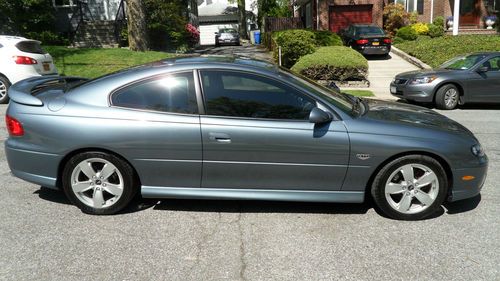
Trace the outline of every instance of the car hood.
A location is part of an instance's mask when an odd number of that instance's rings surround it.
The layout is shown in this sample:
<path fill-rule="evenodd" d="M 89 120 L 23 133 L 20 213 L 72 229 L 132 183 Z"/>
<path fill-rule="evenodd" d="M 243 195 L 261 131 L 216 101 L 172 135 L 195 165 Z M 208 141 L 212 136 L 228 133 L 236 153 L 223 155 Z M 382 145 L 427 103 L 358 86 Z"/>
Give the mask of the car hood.
<path fill-rule="evenodd" d="M 429 129 L 445 131 L 473 136 L 472 132 L 459 123 L 448 118 L 432 110 L 423 107 L 397 102 L 392 102 L 376 100 L 372 100 L 364 99 L 368 105 L 368 109 L 362 117 L 365 118 L 394 124 L 404 126 L 419 127 Z"/>
<path fill-rule="evenodd" d="M 411 78 L 415 77 L 431 75 L 435 75 L 446 74 L 454 71 L 455 70 L 441 69 L 424 69 L 420 70 L 417 70 L 406 72 L 401 73 L 395 76 L 398 78 Z"/>

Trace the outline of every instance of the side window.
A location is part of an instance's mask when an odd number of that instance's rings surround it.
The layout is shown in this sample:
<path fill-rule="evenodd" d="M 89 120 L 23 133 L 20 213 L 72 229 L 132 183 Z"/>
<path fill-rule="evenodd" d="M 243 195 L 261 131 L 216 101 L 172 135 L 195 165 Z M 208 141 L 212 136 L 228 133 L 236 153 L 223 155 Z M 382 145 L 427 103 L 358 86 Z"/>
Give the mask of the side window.
<path fill-rule="evenodd" d="M 482 66 L 484 67 L 484 66 L 488 67 L 489 71 L 500 71 L 500 56 L 498 56 L 490 59 L 485 62 L 484 62 Z"/>
<path fill-rule="evenodd" d="M 309 97 L 304 95 L 293 88 L 274 80 L 258 75 L 243 72 L 223 71 L 217 71 L 201 71 L 206 109 L 206 113 L 210 115 L 258 118 L 299 120 L 307 120 L 311 110 L 316 104 L 314 100 Z"/>
<path fill-rule="evenodd" d="M 198 113 L 196 99 L 195 87 L 192 72 L 162 76 L 139 82 L 118 91 L 113 94 L 111 100 L 113 105 L 128 108 L 150 110 L 165 112 L 193 114 Z"/>

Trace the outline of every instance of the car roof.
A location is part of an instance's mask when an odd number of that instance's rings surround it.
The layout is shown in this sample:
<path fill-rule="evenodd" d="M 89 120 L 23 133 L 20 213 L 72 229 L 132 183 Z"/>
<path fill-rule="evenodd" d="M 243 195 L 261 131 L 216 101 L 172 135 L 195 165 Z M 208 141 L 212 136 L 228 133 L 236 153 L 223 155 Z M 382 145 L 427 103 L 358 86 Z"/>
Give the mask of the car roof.
<path fill-rule="evenodd" d="M 22 41 L 32 41 L 42 43 L 36 40 L 28 39 L 24 37 L 7 35 L 0 35 L 0 42 L 4 43 L 2 44 L 7 44 L 14 45 Z"/>

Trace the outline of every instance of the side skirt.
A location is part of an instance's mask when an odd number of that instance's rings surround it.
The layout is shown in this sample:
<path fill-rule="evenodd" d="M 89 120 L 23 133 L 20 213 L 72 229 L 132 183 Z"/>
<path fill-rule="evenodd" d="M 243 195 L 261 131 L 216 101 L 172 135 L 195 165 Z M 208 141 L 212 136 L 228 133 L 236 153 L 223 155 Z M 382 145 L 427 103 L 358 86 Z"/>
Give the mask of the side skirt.
<path fill-rule="evenodd" d="M 165 187 L 149 186 L 142 186 L 141 193 L 144 198 L 166 198 L 189 199 L 235 200 L 259 200 L 282 201 L 317 202 L 355 203 L 360 203 L 364 202 L 364 192 L 360 191 L 320 191 L 298 190 L 271 190 L 249 189 L 232 189 L 210 188 Z"/>

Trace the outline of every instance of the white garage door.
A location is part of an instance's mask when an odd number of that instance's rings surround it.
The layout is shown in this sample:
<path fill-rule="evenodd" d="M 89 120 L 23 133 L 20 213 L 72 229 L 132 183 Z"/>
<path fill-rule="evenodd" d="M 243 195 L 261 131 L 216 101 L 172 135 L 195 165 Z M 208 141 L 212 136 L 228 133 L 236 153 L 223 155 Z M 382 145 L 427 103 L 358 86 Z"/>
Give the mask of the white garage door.
<path fill-rule="evenodd" d="M 220 28 L 233 28 L 237 29 L 238 28 L 237 24 L 215 24 L 213 25 L 201 25 L 199 26 L 200 34 L 200 45 L 215 45 L 215 33 L 216 31 L 217 33 Z"/>

